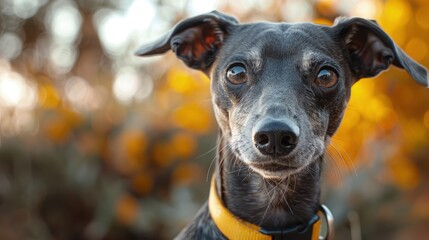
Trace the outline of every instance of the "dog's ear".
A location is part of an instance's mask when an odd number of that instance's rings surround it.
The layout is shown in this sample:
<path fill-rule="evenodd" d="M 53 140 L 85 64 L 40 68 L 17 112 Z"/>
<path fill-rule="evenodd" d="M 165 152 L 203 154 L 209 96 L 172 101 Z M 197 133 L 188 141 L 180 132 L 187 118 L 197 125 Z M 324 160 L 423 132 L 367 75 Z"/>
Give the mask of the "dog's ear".
<path fill-rule="evenodd" d="M 350 60 L 351 68 L 358 80 L 365 77 L 373 77 L 377 75 L 382 71 L 387 69 L 391 64 L 404 69 L 420 84 L 429 87 L 429 81 L 426 68 L 416 62 L 412 59 L 401 49 L 396 45 L 393 41 L 380 27 L 375 21 L 358 18 L 337 18 L 332 29 L 337 32 L 335 34 L 345 45 L 350 56 Z"/>
<path fill-rule="evenodd" d="M 152 42 L 143 45 L 134 53 L 138 56 L 146 56 L 160 54 L 172 49 L 180 60 L 181 59 L 187 66 L 206 72 L 215 59 L 215 55 L 222 45 L 231 27 L 239 23 L 235 18 L 213 10 L 212 12 L 186 19 L 180 22 L 172 29 L 163 36 Z"/>

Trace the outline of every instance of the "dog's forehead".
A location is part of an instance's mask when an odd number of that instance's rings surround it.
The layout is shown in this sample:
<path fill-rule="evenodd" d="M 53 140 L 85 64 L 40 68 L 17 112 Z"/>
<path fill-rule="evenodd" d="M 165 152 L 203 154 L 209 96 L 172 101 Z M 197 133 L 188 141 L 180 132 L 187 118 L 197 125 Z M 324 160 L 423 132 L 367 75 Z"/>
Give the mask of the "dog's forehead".
<path fill-rule="evenodd" d="M 240 44 L 228 44 L 225 48 L 225 52 L 230 56 L 236 54 L 244 54 L 255 59 L 262 56 L 267 57 L 278 57 L 282 58 L 298 54 L 302 56 L 318 52 L 325 53 L 332 52 L 333 42 L 333 38 L 329 34 L 328 27 L 309 23 L 279 23 L 264 22 L 260 23 L 256 23 L 239 25 L 232 33 L 229 38 L 230 42 L 238 43 Z"/>

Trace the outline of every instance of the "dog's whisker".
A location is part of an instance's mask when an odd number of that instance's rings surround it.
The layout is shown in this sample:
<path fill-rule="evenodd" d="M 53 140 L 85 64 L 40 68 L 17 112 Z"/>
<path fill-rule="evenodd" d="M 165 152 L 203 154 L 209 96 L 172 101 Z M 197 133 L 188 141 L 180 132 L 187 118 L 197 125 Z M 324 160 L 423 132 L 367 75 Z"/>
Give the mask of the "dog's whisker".
<path fill-rule="evenodd" d="M 208 182 L 210 171 L 214 163 L 218 157 L 218 156 L 215 155 L 212 160 L 207 171 L 206 176 L 206 182 Z M 208 154 L 209 152 L 214 150 L 218 148 L 215 145 L 215 147 L 204 154 L 203 154 L 195 158 L 198 159 L 198 158 Z M 221 136 L 218 141 L 222 141 L 223 140 L 223 136 Z"/>
<path fill-rule="evenodd" d="M 253 173 L 253 170 L 250 168 L 245 168 L 249 170 L 245 177 L 241 180 L 241 184 L 242 183 L 246 180 L 246 178 L 250 177 Z"/>
<path fill-rule="evenodd" d="M 342 158 L 349 170 L 353 170 L 352 171 L 355 176 L 357 175 L 356 170 L 354 165 L 354 161 L 352 160 L 350 156 L 344 148 L 338 143 L 332 140 L 331 145 L 336 152 L 341 156 L 344 156 L 342 155 L 340 149 L 345 154 L 346 158 L 342 157 Z"/>
<path fill-rule="evenodd" d="M 334 174 L 336 178 L 340 183 L 341 184 L 343 184 L 343 177 L 342 172 L 339 166 L 338 166 L 331 153 L 327 153 L 323 158 L 324 158 L 326 162 L 328 162 L 331 167 L 332 167 Z M 328 156 L 331 160 L 327 159 Z"/>
<path fill-rule="evenodd" d="M 204 157 L 212 152 L 214 152 L 217 148 L 216 146 L 212 148 L 204 153 L 201 154 L 195 157 L 194 157 L 193 161 L 194 159 L 194 161 L 199 159 L 203 157 Z"/>
<path fill-rule="evenodd" d="M 214 157 L 212 158 L 214 159 L 212 159 L 206 174 L 206 182 L 208 182 L 209 178 L 210 171 L 212 166 L 217 158 L 216 156 Z"/>
<path fill-rule="evenodd" d="M 290 205 L 287 200 L 286 195 L 287 190 L 288 192 L 288 185 L 286 185 L 286 187 L 284 191 L 281 191 L 281 193 L 283 197 L 283 199 L 286 204 L 292 215 L 295 215 Z"/>
<path fill-rule="evenodd" d="M 210 98 L 203 100 L 200 102 L 199 101 L 199 106 L 206 106 L 208 104 L 212 105 L 212 99 Z"/>
<path fill-rule="evenodd" d="M 262 216 L 261 220 L 260 221 L 259 225 L 263 225 L 262 224 L 269 209 L 272 201 L 272 199 L 270 195 L 270 190 L 269 192 L 266 185 L 266 181 L 263 181 L 263 185 L 265 189 L 266 195 L 268 196 L 269 200 L 266 206 L 266 208 L 263 215 Z"/>
<path fill-rule="evenodd" d="M 338 170 L 338 171 L 341 176 L 340 182 L 342 183 L 343 177 L 342 170 L 345 168 L 341 168 L 339 167 L 336 159 L 339 158 L 347 167 L 348 169 L 353 171 L 354 174 L 356 174 L 356 172 L 352 161 L 349 155 L 344 151 L 347 154 L 349 161 L 346 160 L 338 149 L 337 146 L 333 145 L 336 143 L 333 141 L 331 143 L 331 146 L 334 151 L 334 152 L 331 151 L 328 156 L 330 156 L 332 160 L 333 163 Z M 336 158 L 335 156 L 336 156 L 338 157 Z M 340 146 L 339 144 L 338 146 Z M 335 155 L 333 154 L 337 154 Z"/>

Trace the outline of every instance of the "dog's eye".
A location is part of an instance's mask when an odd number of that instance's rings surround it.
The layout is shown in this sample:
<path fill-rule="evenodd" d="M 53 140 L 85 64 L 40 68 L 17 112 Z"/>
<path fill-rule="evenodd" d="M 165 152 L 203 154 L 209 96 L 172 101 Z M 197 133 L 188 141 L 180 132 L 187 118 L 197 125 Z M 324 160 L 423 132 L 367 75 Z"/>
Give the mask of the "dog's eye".
<path fill-rule="evenodd" d="M 334 69 L 327 67 L 323 68 L 322 68 L 317 75 L 315 82 L 318 86 L 321 86 L 327 88 L 333 87 L 337 82 L 338 80 L 338 75 Z"/>
<path fill-rule="evenodd" d="M 241 64 L 235 64 L 228 68 L 226 75 L 227 80 L 233 84 L 237 84 L 236 85 L 245 83 L 247 80 L 247 72 L 245 67 Z"/>

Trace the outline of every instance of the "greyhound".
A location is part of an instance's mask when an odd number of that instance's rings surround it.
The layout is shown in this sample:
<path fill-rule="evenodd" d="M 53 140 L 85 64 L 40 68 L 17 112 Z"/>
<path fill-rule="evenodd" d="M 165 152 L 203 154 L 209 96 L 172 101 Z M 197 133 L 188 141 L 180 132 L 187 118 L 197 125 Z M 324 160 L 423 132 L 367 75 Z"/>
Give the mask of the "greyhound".
<path fill-rule="evenodd" d="M 180 232 L 176 239 L 319 239 L 321 209 L 327 219 L 330 215 L 325 206 L 320 207 L 320 180 L 325 151 L 342 120 L 350 95 L 352 85 L 362 78 L 374 77 L 391 65 L 405 69 L 417 83 L 429 87 L 429 82 L 426 68 L 418 64 L 394 43 L 375 21 L 355 17 L 351 18 L 343 17 L 337 18 L 332 26 L 318 25 L 310 23 L 275 23 L 265 22 L 241 24 L 233 17 L 214 11 L 183 20 L 163 36 L 153 42 L 143 45 L 135 54 L 139 56 L 149 56 L 163 53 L 171 49 L 188 67 L 204 72 L 211 80 L 211 93 L 215 117 L 220 128 L 216 156 L 217 165 L 213 175 L 212 187 L 208 202 L 199 211 L 192 222 Z"/>

